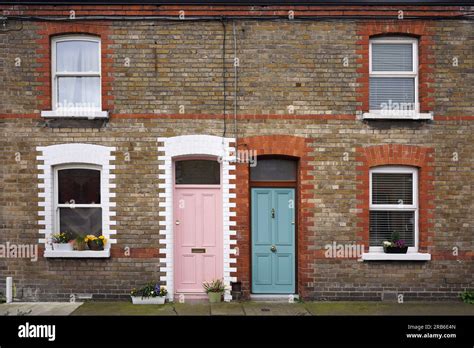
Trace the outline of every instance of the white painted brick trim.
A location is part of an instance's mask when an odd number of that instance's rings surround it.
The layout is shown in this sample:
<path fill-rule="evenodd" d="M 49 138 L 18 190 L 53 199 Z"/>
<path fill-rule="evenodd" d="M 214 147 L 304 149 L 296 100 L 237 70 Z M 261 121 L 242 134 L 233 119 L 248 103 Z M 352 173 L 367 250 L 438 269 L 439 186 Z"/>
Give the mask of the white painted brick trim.
<path fill-rule="evenodd" d="M 37 168 L 39 169 L 38 179 L 44 181 L 44 183 L 39 183 L 37 188 L 45 190 L 38 194 L 39 200 L 38 204 L 39 210 L 38 215 L 45 218 L 38 221 L 42 228 L 39 231 L 40 236 L 39 243 L 45 243 L 45 257 L 54 253 L 49 242 L 53 232 L 54 220 L 53 201 L 54 197 L 53 186 L 54 167 L 60 165 L 74 164 L 83 165 L 96 165 L 101 167 L 101 190 L 103 234 L 110 241 L 106 247 L 116 243 L 116 239 L 110 239 L 111 234 L 116 234 L 116 230 L 110 230 L 110 226 L 116 225 L 115 216 L 115 212 L 111 212 L 110 208 L 115 206 L 115 202 L 110 202 L 110 198 L 115 197 L 115 192 L 111 192 L 115 189 L 115 184 L 110 184 L 110 180 L 116 177 L 109 172 L 115 169 L 115 166 L 109 163 L 116 158 L 110 154 L 117 149 L 114 147 L 107 147 L 98 145 L 78 143 L 71 143 L 46 146 L 47 147 L 40 146 L 36 148 L 39 153 L 37 156 L 37 161 L 43 161 L 43 164 L 38 164 Z M 87 256 L 78 252 L 76 257 Z"/>
<path fill-rule="evenodd" d="M 160 270 L 166 274 L 160 278 L 167 286 L 169 300 L 173 300 L 174 292 L 174 282 L 173 269 L 174 265 L 173 254 L 173 199 L 172 164 L 173 158 L 178 156 L 201 155 L 208 155 L 215 156 L 219 158 L 228 158 L 228 154 L 235 151 L 235 148 L 229 145 L 236 140 L 232 138 L 225 138 L 207 135 L 188 135 L 166 138 L 158 138 L 158 143 L 164 144 L 158 147 L 158 151 L 165 154 L 158 156 L 158 160 L 164 162 L 159 164 L 160 173 L 158 178 L 165 183 L 159 183 L 160 192 L 159 196 L 161 200 L 159 206 L 164 209 L 157 214 L 165 221 L 160 221 L 160 225 L 164 227 L 164 238 L 159 241 L 166 246 L 159 251 L 164 253 L 164 257 L 159 261 L 166 266 Z M 234 210 L 235 204 L 230 202 L 230 198 L 235 198 L 235 194 L 228 191 L 236 186 L 233 184 L 229 184 L 229 180 L 235 179 L 235 175 L 229 173 L 230 170 L 235 170 L 235 165 L 223 160 L 222 164 L 223 224 L 223 258 L 224 262 L 223 269 L 224 282 L 226 286 L 230 286 L 231 281 L 236 281 L 236 278 L 230 276 L 231 272 L 236 272 L 235 268 L 230 266 L 231 262 L 235 262 L 235 258 L 230 257 L 235 254 L 235 250 L 230 246 L 236 242 L 230 240 L 230 236 L 236 233 L 230 230 L 230 226 L 235 226 L 235 221 L 229 221 L 229 216 L 235 216 L 236 214 Z"/>

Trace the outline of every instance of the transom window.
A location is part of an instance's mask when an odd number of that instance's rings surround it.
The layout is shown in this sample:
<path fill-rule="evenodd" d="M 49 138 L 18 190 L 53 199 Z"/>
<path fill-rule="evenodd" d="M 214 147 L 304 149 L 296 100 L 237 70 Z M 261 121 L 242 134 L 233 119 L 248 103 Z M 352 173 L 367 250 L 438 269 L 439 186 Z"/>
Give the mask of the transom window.
<path fill-rule="evenodd" d="M 371 113 L 379 113 L 383 115 L 405 115 L 409 116 L 419 112 L 418 97 L 418 43 L 417 39 L 404 37 L 385 37 L 383 38 L 375 38 L 370 40 L 370 94 L 369 107 Z"/>
<path fill-rule="evenodd" d="M 72 238 L 92 234 L 98 236 L 102 234 L 101 176 L 100 168 L 95 166 L 83 166 L 79 167 L 69 166 L 62 166 L 55 169 L 56 195 L 55 194 L 56 232 L 68 233 Z"/>
<path fill-rule="evenodd" d="M 52 67 L 53 101 L 53 109 L 60 111 L 95 111 L 101 109 L 101 78 L 100 39 L 96 37 L 86 36 L 65 36 L 52 39 Z"/>
<path fill-rule="evenodd" d="M 250 168 L 250 177 L 251 181 L 256 182 L 275 182 L 280 181 L 291 182 L 295 182 L 297 178 L 297 161 L 289 159 L 273 158 L 258 158 L 256 166 Z"/>
<path fill-rule="evenodd" d="M 175 162 L 175 184 L 182 185 L 220 185 L 220 163 L 214 160 L 182 160 Z"/>
<path fill-rule="evenodd" d="M 382 247 L 383 241 L 390 241 L 393 233 L 397 232 L 400 236 L 412 250 L 418 248 L 418 172 L 416 168 L 408 167 L 396 167 L 389 166 L 373 168 L 370 172 L 370 248 L 376 250 Z"/>

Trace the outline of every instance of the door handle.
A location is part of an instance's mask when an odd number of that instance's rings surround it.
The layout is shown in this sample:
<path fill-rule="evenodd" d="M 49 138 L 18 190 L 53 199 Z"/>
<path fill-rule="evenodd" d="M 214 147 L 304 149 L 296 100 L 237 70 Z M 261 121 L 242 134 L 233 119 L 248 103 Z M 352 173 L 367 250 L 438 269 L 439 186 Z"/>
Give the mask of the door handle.
<path fill-rule="evenodd" d="M 275 218 L 275 210 L 276 209 L 272 208 L 271 213 L 272 218 Z"/>
<path fill-rule="evenodd" d="M 276 252 L 277 250 L 276 246 L 274 245 L 272 245 L 270 249 L 272 252 Z"/>
<path fill-rule="evenodd" d="M 175 224 L 178 225 L 180 224 L 180 221 L 178 220 L 176 220 Z"/>

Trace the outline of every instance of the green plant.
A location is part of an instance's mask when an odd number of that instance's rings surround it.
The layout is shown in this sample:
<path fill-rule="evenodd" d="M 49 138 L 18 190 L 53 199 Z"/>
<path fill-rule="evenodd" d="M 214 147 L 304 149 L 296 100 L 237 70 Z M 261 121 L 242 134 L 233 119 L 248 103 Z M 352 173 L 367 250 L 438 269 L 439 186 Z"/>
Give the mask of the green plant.
<path fill-rule="evenodd" d="M 0 292 L 0 303 L 5 303 L 6 301 L 5 296 L 4 298 L 3 292 Z"/>
<path fill-rule="evenodd" d="M 464 290 L 466 291 L 462 292 L 460 296 L 464 303 L 473 304 L 474 304 L 474 291 Z"/>
<path fill-rule="evenodd" d="M 85 248 L 86 243 L 83 236 L 79 236 L 74 239 L 75 249 L 78 250 L 84 250 Z"/>
<path fill-rule="evenodd" d="M 131 292 L 131 296 L 135 296 L 148 297 L 155 297 L 159 296 L 162 297 L 167 295 L 167 290 L 165 286 L 161 286 L 158 284 L 151 282 L 139 289 L 132 289 Z"/>
<path fill-rule="evenodd" d="M 222 280 L 223 279 L 216 279 L 209 282 L 205 282 L 203 283 L 203 287 L 206 293 L 221 293 L 225 291 L 225 286 Z"/>

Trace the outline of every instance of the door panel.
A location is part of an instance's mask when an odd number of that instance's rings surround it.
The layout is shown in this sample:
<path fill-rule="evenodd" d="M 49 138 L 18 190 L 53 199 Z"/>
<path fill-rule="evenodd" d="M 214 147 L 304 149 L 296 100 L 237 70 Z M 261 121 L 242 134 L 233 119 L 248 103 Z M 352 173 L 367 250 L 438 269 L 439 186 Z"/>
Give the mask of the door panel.
<path fill-rule="evenodd" d="M 175 287 L 177 293 L 204 293 L 202 286 L 203 282 L 223 277 L 223 245 L 221 191 L 217 188 L 176 188 L 174 198 L 175 203 L 174 214 L 175 223 L 174 227 L 175 275 Z"/>
<path fill-rule="evenodd" d="M 274 189 L 260 188 L 253 188 L 252 193 L 252 224 L 252 293 L 295 293 L 295 288 L 295 201 L 295 190 L 283 188 Z"/>

